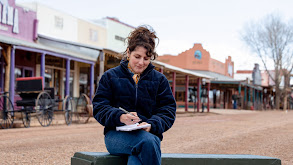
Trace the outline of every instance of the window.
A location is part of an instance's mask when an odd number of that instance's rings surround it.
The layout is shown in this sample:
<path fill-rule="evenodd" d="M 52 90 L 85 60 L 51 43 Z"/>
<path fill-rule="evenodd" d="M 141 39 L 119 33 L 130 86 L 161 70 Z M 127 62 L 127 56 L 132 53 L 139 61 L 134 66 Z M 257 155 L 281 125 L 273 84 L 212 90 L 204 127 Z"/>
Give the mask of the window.
<path fill-rule="evenodd" d="M 15 75 L 15 78 L 26 77 L 33 77 L 34 73 L 34 69 L 29 67 L 22 67 L 16 66 L 14 71 Z"/>
<path fill-rule="evenodd" d="M 98 32 L 96 30 L 90 29 L 90 40 L 94 42 L 97 42 L 98 40 Z"/>
<path fill-rule="evenodd" d="M 115 39 L 123 42 L 125 41 L 125 38 L 121 37 L 117 35 L 115 35 Z"/>
<path fill-rule="evenodd" d="M 87 94 L 89 92 L 88 89 L 88 85 L 89 83 L 88 78 L 88 74 L 86 73 L 80 73 L 79 85 L 80 93 L 80 94 L 85 93 Z"/>
<path fill-rule="evenodd" d="M 16 66 L 14 70 L 15 80 L 16 78 L 29 77 L 33 77 L 34 75 L 34 69 L 30 67 L 28 67 Z M 16 84 L 17 86 L 16 82 L 14 88 L 16 88 Z"/>
<path fill-rule="evenodd" d="M 55 16 L 55 27 L 59 29 L 63 29 L 63 18 L 59 17 L 60 16 Z"/>
<path fill-rule="evenodd" d="M 70 72 L 69 81 L 69 95 L 72 96 L 73 96 L 73 89 L 74 91 L 73 87 L 74 73 L 75 72 Z M 65 98 L 66 90 L 66 70 L 63 75 L 64 90 L 64 96 Z"/>
<path fill-rule="evenodd" d="M 44 76 L 45 80 L 45 87 L 48 88 L 53 87 L 53 80 L 54 76 L 53 73 L 53 69 L 50 69 L 46 68 L 45 71 L 45 78 Z"/>

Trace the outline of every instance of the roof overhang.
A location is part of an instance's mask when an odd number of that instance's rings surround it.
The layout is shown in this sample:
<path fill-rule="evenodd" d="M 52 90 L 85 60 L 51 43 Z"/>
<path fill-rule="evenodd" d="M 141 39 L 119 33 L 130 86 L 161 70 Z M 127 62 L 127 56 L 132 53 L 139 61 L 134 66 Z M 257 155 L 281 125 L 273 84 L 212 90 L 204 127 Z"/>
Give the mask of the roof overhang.
<path fill-rule="evenodd" d="M 158 61 L 152 61 L 152 64 L 155 66 L 159 67 L 163 67 L 164 70 L 166 70 L 177 73 L 185 75 L 188 75 L 195 78 L 203 78 L 207 79 L 207 83 L 208 82 L 212 79 L 212 77 L 205 75 L 197 73 L 192 72 L 192 71 L 187 70 L 168 64 Z"/>

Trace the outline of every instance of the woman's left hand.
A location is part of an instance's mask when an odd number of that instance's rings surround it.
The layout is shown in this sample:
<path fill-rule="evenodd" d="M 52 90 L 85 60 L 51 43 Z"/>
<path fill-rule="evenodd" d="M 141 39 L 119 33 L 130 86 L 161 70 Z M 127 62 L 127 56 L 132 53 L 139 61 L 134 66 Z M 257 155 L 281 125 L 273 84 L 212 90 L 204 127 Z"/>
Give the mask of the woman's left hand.
<path fill-rule="evenodd" d="M 150 132 L 151 128 L 152 127 L 147 127 L 145 128 L 141 128 L 144 130 L 148 132 Z M 137 126 L 145 125 L 149 124 L 147 122 L 143 122 L 141 123 Z"/>

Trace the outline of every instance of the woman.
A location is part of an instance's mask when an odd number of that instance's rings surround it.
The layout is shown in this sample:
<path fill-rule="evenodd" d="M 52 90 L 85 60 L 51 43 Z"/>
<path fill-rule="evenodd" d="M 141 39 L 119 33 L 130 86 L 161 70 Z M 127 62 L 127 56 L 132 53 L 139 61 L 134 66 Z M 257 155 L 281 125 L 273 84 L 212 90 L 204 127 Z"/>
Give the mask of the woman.
<path fill-rule="evenodd" d="M 163 138 L 163 132 L 167 131 L 173 124 L 175 120 L 176 108 L 176 103 L 170 88 L 169 83 L 165 76 L 159 72 L 155 70 L 150 61 L 155 59 L 158 55 L 155 51 L 155 39 L 157 39 L 155 32 L 149 28 L 144 26 L 140 26 L 130 33 L 127 39 L 128 45 L 124 55 L 125 58 L 121 61 L 119 66 L 106 71 L 101 78 L 95 97 L 93 98 L 94 116 L 97 121 L 104 126 L 105 141 L 106 147 L 110 154 L 117 155 L 128 155 L 128 164 L 138 165 L 141 164 L 154 165 L 161 164 L 161 154 L 160 143 Z M 117 126 L 130 125 L 138 122 L 142 125 L 150 124 L 152 126 L 143 129 L 129 132 L 117 131 L 115 130 Z M 120 107 L 132 113 L 128 114 L 118 108 Z"/>

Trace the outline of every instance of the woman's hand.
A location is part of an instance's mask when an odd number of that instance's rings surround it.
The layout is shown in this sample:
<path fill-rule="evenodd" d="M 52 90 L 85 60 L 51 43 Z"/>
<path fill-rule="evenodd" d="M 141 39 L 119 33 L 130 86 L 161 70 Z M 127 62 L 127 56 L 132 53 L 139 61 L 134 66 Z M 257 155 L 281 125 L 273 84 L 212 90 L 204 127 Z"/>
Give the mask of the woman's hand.
<path fill-rule="evenodd" d="M 152 127 L 147 127 L 145 128 L 141 128 L 144 130 L 148 132 L 150 132 L 151 128 Z M 138 125 L 139 126 L 149 124 L 147 122 L 143 122 Z"/>
<path fill-rule="evenodd" d="M 120 122 L 125 123 L 127 125 L 129 125 L 137 123 L 138 122 L 142 120 L 138 117 L 136 112 L 130 112 L 131 114 L 122 114 L 120 117 Z M 131 115 L 132 113 L 134 115 Z"/>

